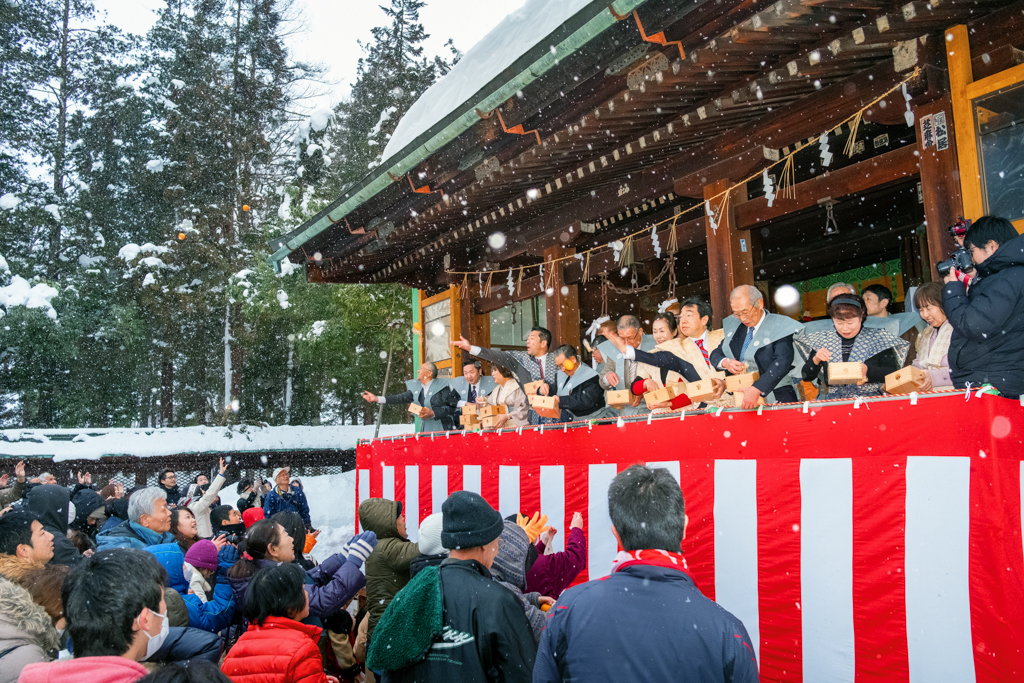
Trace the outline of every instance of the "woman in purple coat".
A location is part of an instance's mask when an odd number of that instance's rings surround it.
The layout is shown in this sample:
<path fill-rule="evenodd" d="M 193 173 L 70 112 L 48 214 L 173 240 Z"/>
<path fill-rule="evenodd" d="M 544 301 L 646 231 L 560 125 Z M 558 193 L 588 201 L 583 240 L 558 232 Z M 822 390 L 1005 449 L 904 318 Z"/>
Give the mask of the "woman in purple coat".
<path fill-rule="evenodd" d="M 535 592 L 557 599 L 563 591 L 567 589 L 587 565 L 587 540 L 582 530 L 583 524 L 582 515 L 577 512 L 573 516 L 564 551 L 545 555 L 545 538 L 547 532 L 541 535 L 535 546 L 538 553 L 538 557 L 527 574 L 526 581 L 527 592 Z"/>

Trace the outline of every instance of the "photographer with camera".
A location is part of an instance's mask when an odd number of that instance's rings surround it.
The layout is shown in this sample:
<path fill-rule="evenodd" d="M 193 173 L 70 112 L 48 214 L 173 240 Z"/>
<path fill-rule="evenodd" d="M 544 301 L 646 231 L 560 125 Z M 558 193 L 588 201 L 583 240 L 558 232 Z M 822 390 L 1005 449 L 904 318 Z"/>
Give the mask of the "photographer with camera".
<path fill-rule="evenodd" d="M 941 278 L 945 278 L 949 272 L 953 272 L 958 280 L 968 286 L 975 274 L 974 267 L 970 252 L 964 246 L 965 235 L 973 222 L 960 216 L 959 221 L 949 228 L 949 235 L 957 242 L 957 248 L 951 255 L 950 259 L 939 262 L 936 266 Z"/>
<path fill-rule="evenodd" d="M 993 385 L 1003 396 L 1015 398 L 1024 393 L 1024 239 L 1007 219 L 993 216 L 985 216 L 972 223 L 964 237 L 964 248 L 970 255 L 976 271 L 968 290 L 951 268 L 944 273 L 943 308 L 953 329 L 948 355 L 952 380 L 956 388 L 975 387 L 985 384 Z"/>

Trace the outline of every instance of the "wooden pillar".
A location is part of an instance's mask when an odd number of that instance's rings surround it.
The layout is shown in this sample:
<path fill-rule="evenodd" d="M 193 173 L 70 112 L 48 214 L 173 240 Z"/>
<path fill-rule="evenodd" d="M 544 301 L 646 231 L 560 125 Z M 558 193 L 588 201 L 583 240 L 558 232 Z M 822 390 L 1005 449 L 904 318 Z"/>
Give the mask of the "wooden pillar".
<path fill-rule="evenodd" d="M 551 286 L 547 287 L 548 282 L 544 284 L 546 307 L 547 327 L 552 333 L 554 345 L 567 343 L 578 348 L 580 341 L 580 322 L 578 286 L 565 284 L 564 267 L 569 261 L 565 260 L 544 266 L 547 280 L 549 269 L 553 269 L 554 275 L 550 282 Z M 545 261 L 549 262 L 575 253 L 575 249 L 554 246 L 545 250 L 544 255 Z"/>
<path fill-rule="evenodd" d="M 729 188 L 732 183 L 725 178 L 704 187 L 704 199 L 710 202 L 712 210 L 716 213 L 717 228 L 713 228 L 707 214 L 705 218 L 712 309 L 714 314 L 713 327 L 719 327 L 722 320 L 731 313 L 729 297 L 733 289 L 740 284 L 755 284 L 753 258 L 756 236 L 754 232 L 738 230 L 734 210 L 736 204 L 746 200 L 745 188 L 739 187 L 732 191 L 724 212 L 719 216 L 722 200 L 721 193 Z"/>
<path fill-rule="evenodd" d="M 939 150 L 934 133 L 935 115 L 945 115 L 947 122 L 952 121 L 953 106 L 949 95 L 913 108 L 917 127 L 917 147 L 919 155 L 920 181 L 925 214 L 930 272 L 922 274 L 925 282 L 938 278 L 934 265 L 948 258 L 955 246 L 955 241 L 948 235 L 948 230 L 964 213 L 961 188 L 956 136 L 948 135 L 948 149 Z M 930 127 L 932 133 L 925 135 L 924 126 Z"/>
<path fill-rule="evenodd" d="M 959 178 L 964 216 L 973 220 L 982 216 L 984 211 L 981 190 L 979 159 L 975 141 L 973 116 L 971 102 L 967 94 L 968 87 L 973 81 L 968 29 L 965 25 L 957 25 L 946 31 L 946 49 L 950 84 L 954 134 L 960 174 Z"/>

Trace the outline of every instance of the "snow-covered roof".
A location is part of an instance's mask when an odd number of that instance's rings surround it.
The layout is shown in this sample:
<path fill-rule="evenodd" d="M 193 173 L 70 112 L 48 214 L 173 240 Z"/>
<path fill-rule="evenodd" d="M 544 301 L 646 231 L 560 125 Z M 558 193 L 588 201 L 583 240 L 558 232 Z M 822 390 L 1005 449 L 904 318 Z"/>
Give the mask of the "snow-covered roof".
<path fill-rule="evenodd" d="M 522 7 L 506 16 L 496 27 L 477 42 L 448 73 L 424 92 L 401 120 L 383 152 L 383 159 L 387 160 L 399 152 L 438 122 L 464 104 L 495 78 L 579 11 L 594 0 L 527 0 Z"/>
<path fill-rule="evenodd" d="M 172 428 L 45 430 L 0 430 L 0 457 L 52 457 L 55 462 L 82 459 L 98 459 L 103 456 L 114 455 L 149 457 L 197 453 L 214 453 L 338 449 L 345 450 L 355 448 L 358 439 L 371 439 L 375 426 L 291 426 L 263 427 L 247 425 L 243 427 L 194 427 Z M 380 436 L 392 436 L 412 432 L 414 425 L 381 425 Z"/>

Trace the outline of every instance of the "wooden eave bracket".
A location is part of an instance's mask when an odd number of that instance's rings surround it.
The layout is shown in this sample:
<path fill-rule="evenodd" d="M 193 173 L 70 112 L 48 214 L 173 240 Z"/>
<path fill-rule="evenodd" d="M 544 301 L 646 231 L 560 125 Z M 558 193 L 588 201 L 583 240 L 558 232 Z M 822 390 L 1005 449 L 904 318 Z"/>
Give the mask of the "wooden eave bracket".
<path fill-rule="evenodd" d="M 673 45 L 677 46 L 681 59 L 685 60 L 686 58 L 684 49 L 680 41 L 668 41 L 663 31 L 657 33 L 649 36 L 646 33 L 638 14 L 635 9 L 632 13 L 642 38 L 646 42 L 657 44 L 666 47 Z M 618 15 L 615 15 L 614 10 L 611 10 L 611 5 L 608 6 L 618 20 Z"/>

